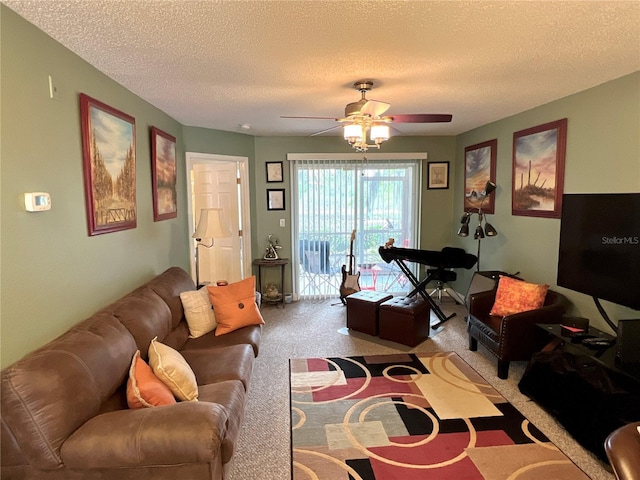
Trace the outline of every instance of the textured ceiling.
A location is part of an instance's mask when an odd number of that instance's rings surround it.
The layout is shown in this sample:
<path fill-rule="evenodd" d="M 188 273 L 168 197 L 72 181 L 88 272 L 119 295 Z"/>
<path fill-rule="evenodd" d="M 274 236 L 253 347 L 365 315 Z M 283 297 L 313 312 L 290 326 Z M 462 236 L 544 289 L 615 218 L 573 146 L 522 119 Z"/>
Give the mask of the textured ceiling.
<path fill-rule="evenodd" d="M 401 133 L 416 135 L 457 134 L 605 82 L 640 69 L 640 1 L 229 1 L 1 0 L 6 5 L 116 81 L 185 125 L 262 135 L 307 135 L 332 126 L 334 121 L 281 119 L 281 115 L 343 117 L 345 104 L 358 100 L 360 95 L 351 85 L 359 79 L 374 80 L 374 89 L 367 97 L 392 104 L 387 113 L 452 113 L 451 124 L 396 124 Z M 247 132 L 238 125 L 251 124 Z"/>

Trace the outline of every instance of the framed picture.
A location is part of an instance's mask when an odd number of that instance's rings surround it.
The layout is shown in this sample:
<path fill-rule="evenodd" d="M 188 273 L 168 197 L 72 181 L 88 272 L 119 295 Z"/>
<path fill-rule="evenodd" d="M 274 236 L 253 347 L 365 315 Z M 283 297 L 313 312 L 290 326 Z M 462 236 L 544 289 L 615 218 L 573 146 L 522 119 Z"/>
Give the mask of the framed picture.
<path fill-rule="evenodd" d="M 285 210 L 285 189 L 267 189 L 267 210 Z"/>
<path fill-rule="evenodd" d="M 80 94 L 81 118 L 85 196 L 89 236 L 113 232 L 137 227 L 136 186 L 136 162 L 135 119 L 128 115 L 84 94 Z"/>
<path fill-rule="evenodd" d="M 493 214 L 495 211 L 495 195 L 486 196 L 485 187 L 488 180 L 495 183 L 496 175 L 497 139 L 493 139 L 488 141 L 476 144 L 465 148 L 464 206 L 464 212 L 478 212 L 481 208 L 484 213 Z"/>
<path fill-rule="evenodd" d="M 283 182 L 283 162 L 266 162 L 266 180 L 268 183 L 279 182 Z"/>
<path fill-rule="evenodd" d="M 176 180 L 177 165 L 176 162 L 176 138 L 162 131 L 155 127 L 151 127 L 152 176 L 153 207 L 154 213 L 154 221 L 160 221 L 177 217 L 177 203 Z"/>
<path fill-rule="evenodd" d="M 559 120 L 516 132 L 513 137 L 513 170 L 512 193 L 512 215 L 554 218 L 560 218 L 564 178 L 564 169 L 566 148 L 567 118 Z"/>
<path fill-rule="evenodd" d="M 427 189 L 449 189 L 449 162 L 428 162 Z"/>

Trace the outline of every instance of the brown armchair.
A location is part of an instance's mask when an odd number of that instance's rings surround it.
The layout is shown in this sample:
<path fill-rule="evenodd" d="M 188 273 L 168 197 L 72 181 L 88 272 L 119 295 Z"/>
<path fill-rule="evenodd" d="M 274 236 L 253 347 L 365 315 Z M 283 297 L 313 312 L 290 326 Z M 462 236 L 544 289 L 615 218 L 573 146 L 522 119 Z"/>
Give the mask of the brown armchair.
<path fill-rule="evenodd" d="M 491 316 L 490 312 L 495 300 L 496 289 L 474 294 L 470 298 L 468 322 L 469 349 L 476 352 L 478 341 L 482 344 L 494 355 L 498 358 L 498 378 L 507 379 L 510 361 L 527 361 L 549 341 L 545 331 L 536 327 L 537 323 L 560 323 L 562 316 L 566 310 L 568 302 L 564 296 L 559 293 L 549 290 L 546 295 L 544 304 L 542 308 L 502 317 Z"/>

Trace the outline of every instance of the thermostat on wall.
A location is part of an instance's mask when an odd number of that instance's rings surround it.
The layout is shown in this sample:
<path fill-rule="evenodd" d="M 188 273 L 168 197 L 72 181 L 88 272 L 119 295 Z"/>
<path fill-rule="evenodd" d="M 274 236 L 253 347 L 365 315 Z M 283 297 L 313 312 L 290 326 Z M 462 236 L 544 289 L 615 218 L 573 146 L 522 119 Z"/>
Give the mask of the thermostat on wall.
<path fill-rule="evenodd" d="M 51 199 L 49 194 L 45 192 L 32 192 L 30 193 L 25 193 L 24 196 L 25 207 L 27 211 L 36 212 L 50 210 L 51 208 Z"/>

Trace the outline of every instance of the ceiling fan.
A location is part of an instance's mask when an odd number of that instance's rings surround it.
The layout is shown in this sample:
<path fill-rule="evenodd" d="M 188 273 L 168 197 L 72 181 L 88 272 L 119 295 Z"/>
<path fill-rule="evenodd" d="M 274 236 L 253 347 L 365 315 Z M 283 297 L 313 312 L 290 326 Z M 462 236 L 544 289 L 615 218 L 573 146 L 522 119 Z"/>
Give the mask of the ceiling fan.
<path fill-rule="evenodd" d="M 354 88 L 362 93 L 359 101 L 347 104 L 345 108 L 345 116 L 341 118 L 310 116 L 281 116 L 281 118 L 310 119 L 329 119 L 339 122 L 340 124 L 312 134 L 313 137 L 337 128 L 343 128 L 345 140 L 358 151 L 365 151 L 369 148 L 380 148 L 381 143 L 389 138 L 390 134 L 389 123 L 426 123 L 449 122 L 453 119 L 451 114 L 405 114 L 383 115 L 390 108 L 390 103 L 367 99 L 365 94 L 373 88 L 373 81 L 363 80 L 353 83 Z M 367 144 L 367 132 L 368 134 L 373 144 Z"/>

